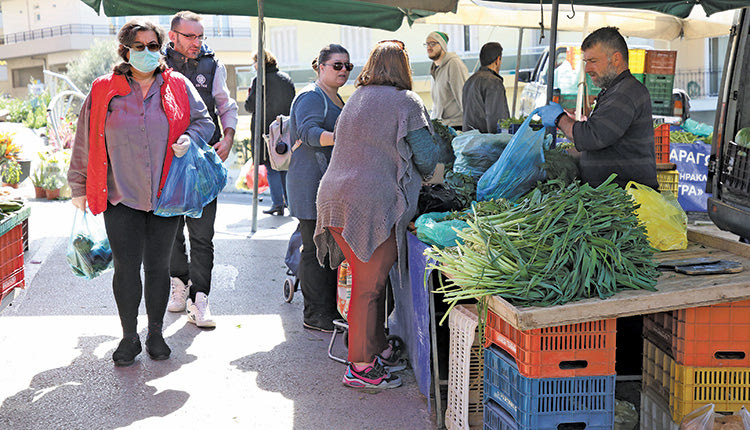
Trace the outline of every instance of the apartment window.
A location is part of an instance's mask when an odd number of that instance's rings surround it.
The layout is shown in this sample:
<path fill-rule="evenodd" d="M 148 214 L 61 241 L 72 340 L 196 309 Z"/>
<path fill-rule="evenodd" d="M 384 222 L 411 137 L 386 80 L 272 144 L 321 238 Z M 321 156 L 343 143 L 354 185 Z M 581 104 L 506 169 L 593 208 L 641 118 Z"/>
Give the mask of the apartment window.
<path fill-rule="evenodd" d="M 372 48 L 371 30 L 366 28 L 346 26 L 341 26 L 341 44 L 346 48 L 350 55 L 350 60 L 353 62 L 361 65 L 366 61 Z"/>
<path fill-rule="evenodd" d="M 169 29 L 171 24 L 171 16 L 165 15 L 161 15 L 159 16 L 158 17 L 158 24 L 162 27 L 166 29 Z"/>
<path fill-rule="evenodd" d="M 445 24 L 438 27 L 439 31 L 446 33 L 449 39 L 447 46 L 449 52 L 463 53 L 470 52 L 478 52 L 480 48 L 477 28 L 475 26 L 453 25 L 449 25 Z"/>
<path fill-rule="evenodd" d="M 1 66 L 0 67 L 0 81 L 7 81 L 8 79 L 8 70 L 7 66 L 3 65 Z"/>
<path fill-rule="evenodd" d="M 269 48 L 276 57 L 281 68 L 288 68 L 299 65 L 297 50 L 297 28 L 292 26 L 286 27 L 273 27 L 269 29 L 268 34 Z"/>
<path fill-rule="evenodd" d="M 723 67 L 724 67 L 725 57 L 729 39 L 729 36 L 718 37 L 707 39 L 709 56 L 708 61 L 708 71 L 706 74 L 706 80 L 705 85 L 708 90 L 707 92 L 709 96 L 715 96 L 719 93 Z"/>
<path fill-rule="evenodd" d="M 110 19 L 111 25 L 117 29 L 121 28 L 127 21 L 127 17 L 122 16 L 120 17 L 111 17 Z"/>
<path fill-rule="evenodd" d="M 227 37 L 230 35 L 230 29 L 229 16 L 213 16 L 213 27 L 214 25 L 213 33 L 215 36 L 220 37 L 222 36 Z"/>
<path fill-rule="evenodd" d="M 39 81 L 39 80 L 43 80 L 43 66 L 36 66 L 34 67 L 29 67 L 25 68 L 13 69 L 12 73 L 13 81 L 13 88 L 24 88 L 31 83 L 32 79 Z"/>

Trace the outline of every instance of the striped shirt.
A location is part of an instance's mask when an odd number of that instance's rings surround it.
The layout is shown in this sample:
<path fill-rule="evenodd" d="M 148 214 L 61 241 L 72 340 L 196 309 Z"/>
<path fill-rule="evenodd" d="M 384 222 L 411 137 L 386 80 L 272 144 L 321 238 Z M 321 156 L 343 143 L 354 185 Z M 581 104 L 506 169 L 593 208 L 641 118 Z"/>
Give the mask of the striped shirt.
<path fill-rule="evenodd" d="M 573 136 L 576 149 L 581 152 L 580 168 L 583 181 L 597 187 L 613 173 L 618 175 L 615 182 L 624 187 L 631 180 L 658 190 L 656 171 L 653 124 L 650 94 L 645 86 L 634 78 L 628 69 L 617 76 L 611 86 L 600 93 L 596 100 L 595 107 L 586 121 L 577 121 L 573 127 Z"/>

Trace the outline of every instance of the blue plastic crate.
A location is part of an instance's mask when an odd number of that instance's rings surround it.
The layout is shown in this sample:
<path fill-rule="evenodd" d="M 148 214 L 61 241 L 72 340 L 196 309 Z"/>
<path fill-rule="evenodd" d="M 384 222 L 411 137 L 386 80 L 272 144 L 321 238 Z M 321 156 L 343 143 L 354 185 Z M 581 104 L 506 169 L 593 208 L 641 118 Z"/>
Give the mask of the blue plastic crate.
<path fill-rule="evenodd" d="M 484 430 L 517 430 L 518 427 L 513 417 L 508 414 L 508 412 L 501 408 L 498 404 L 491 400 L 487 400 L 484 405 L 483 426 Z"/>
<path fill-rule="evenodd" d="M 552 430 L 565 423 L 584 423 L 587 430 L 611 429 L 614 425 L 615 385 L 615 375 L 560 378 L 528 378 L 521 376 L 513 358 L 495 345 L 485 348 L 484 375 L 484 391 L 485 401 L 490 399 L 496 402 L 516 420 L 519 429 Z"/>

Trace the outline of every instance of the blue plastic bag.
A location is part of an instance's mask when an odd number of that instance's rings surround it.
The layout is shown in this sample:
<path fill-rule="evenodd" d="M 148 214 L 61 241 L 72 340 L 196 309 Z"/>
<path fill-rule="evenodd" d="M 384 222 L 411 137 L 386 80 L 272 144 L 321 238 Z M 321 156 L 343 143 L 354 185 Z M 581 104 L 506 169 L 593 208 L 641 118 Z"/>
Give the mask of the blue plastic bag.
<path fill-rule="evenodd" d="M 477 199 L 481 201 L 504 198 L 513 202 L 533 188 L 537 182 L 545 179 L 546 174 L 541 165 L 544 161 L 544 153 L 545 129 L 533 130 L 529 124 L 536 111 L 536 109 L 523 123 L 497 161 L 482 175 L 477 184 Z"/>
<path fill-rule="evenodd" d="M 171 164 L 168 175 L 154 210 L 155 215 L 166 217 L 184 215 L 194 218 L 199 218 L 202 214 L 202 208 L 215 199 L 227 183 L 227 171 L 219 157 L 213 149 L 203 141 L 197 142 L 191 137 L 190 148 L 183 157 L 174 157 Z"/>
<path fill-rule="evenodd" d="M 85 212 L 76 209 L 73 226 L 66 254 L 66 261 L 75 275 L 88 279 L 93 279 L 113 267 L 113 258 L 102 216 L 94 216 L 87 208 Z"/>
<path fill-rule="evenodd" d="M 470 227 L 465 221 L 459 220 L 442 220 L 451 213 L 449 212 L 433 212 L 420 215 L 415 222 L 415 226 L 417 231 L 417 238 L 426 244 L 436 245 L 441 248 L 455 246 L 463 241 L 458 236 L 454 228 L 460 230 Z"/>
<path fill-rule="evenodd" d="M 453 167 L 453 171 L 459 173 L 467 174 L 477 179 L 491 166 L 496 162 L 510 141 L 512 136 L 506 133 L 490 134 L 492 133 L 481 133 L 476 130 L 471 130 L 463 133 L 454 138 L 452 144 L 455 157 L 455 161 Z"/>

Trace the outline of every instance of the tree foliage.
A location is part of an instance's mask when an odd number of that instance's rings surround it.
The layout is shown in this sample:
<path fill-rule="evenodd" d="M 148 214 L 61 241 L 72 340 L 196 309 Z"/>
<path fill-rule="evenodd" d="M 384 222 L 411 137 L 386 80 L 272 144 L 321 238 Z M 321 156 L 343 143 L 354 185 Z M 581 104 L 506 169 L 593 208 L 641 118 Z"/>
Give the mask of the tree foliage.
<path fill-rule="evenodd" d="M 121 60 L 117 53 L 117 43 L 112 40 L 107 40 L 97 39 L 92 44 L 90 48 L 79 56 L 67 64 L 67 75 L 82 92 L 88 93 L 94 80 L 98 77 L 108 73 L 112 70 L 113 66 Z"/>

